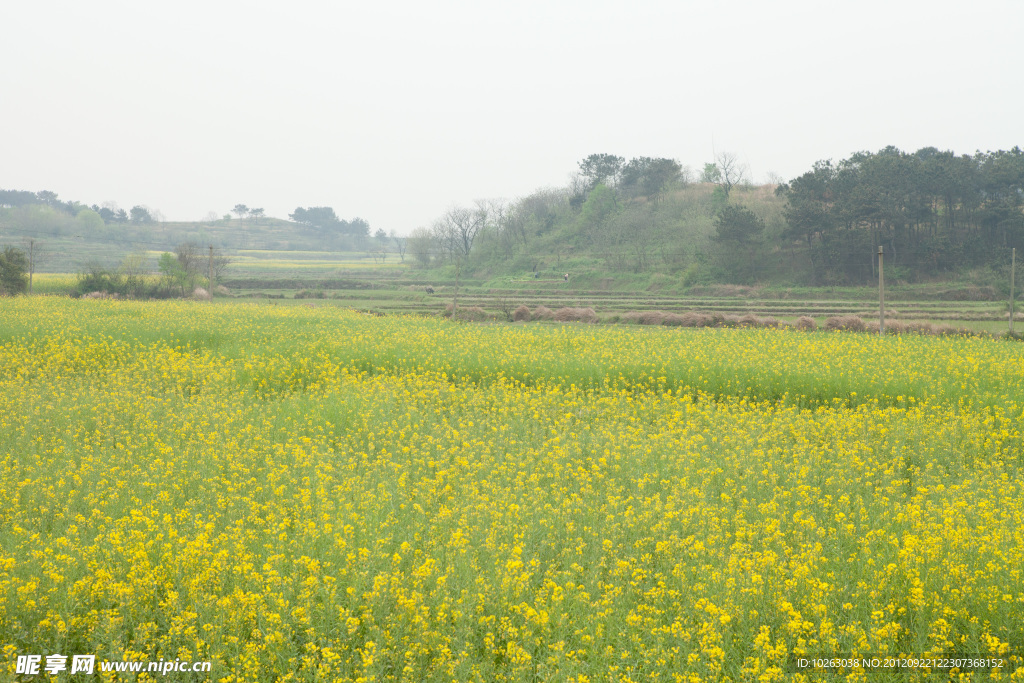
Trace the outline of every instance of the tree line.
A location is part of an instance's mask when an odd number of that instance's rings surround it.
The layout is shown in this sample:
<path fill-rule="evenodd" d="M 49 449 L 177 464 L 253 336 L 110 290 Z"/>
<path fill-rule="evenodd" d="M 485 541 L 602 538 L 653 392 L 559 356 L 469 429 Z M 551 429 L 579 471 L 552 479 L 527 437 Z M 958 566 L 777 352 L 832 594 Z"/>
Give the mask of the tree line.
<path fill-rule="evenodd" d="M 876 152 L 858 152 L 840 161 L 817 161 L 810 170 L 785 184 L 776 175 L 768 185 L 753 186 L 746 167 L 733 152 L 721 152 L 697 174 L 674 159 L 641 157 L 628 160 L 613 154 L 593 154 L 581 160 L 567 187 L 544 189 L 514 201 L 486 200 L 451 208 L 427 227 L 418 228 L 409 238 L 409 254 L 421 266 L 468 263 L 483 271 L 535 271 L 560 267 L 564 259 L 609 271 L 679 273 L 685 280 L 748 283 L 776 281 L 810 285 L 867 284 L 877 278 L 877 246 L 884 246 L 889 277 L 898 282 L 949 278 L 980 267 L 1001 270 L 1009 263 L 1008 249 L 1024 246 L 1024 152 L 1019 149 L 961 155 L 931 147 L 908 153 L 888 146 Z"/>
<path fill-rule="evenodd" d="M 127 254 L 116 268 L 109 268 L 97 263 L 90 264 L 78 274 L 75 292 L 82 295 L 97 292 L 129 298 L 160 298 L 192 296 L 197 293 L 197 287 L 204 286 L 208 291 L 201 296 L 212 294 L 216 285 L 222 281 L 225 270 L 234 260 L 223 250 L 212 246 L 205 250 L 194 242 L 184 242 L 177 245 L 173 252 L 163 252 L 157 260 L 158 278 L 151 277 L 148 254 L 138 251 Z"/>
<path fill-rule="evenodd" d="M 807 172 L 778 189 L 786 201 L 787 230 L 782 237 L 803 241 L 816 279 L 825 282 L 865 282 L 875 274 L 874 247 L 881 245 L 886 249 L 886 263 L 904 272 L 952 273 L 960 269 L 1006 261 L 1006 252 L 1013 247 L 1024 247 L 1024 152 L 1018 147 L 1009 150 L 962 155 L 929 147 L 910 153 L 889 146 L 877 152 L 860 152 L 838 162 L 819 161 Z"/>
<path fill-rule="evenodd" d="M 160 213 L 142 205 L 133 206 L 129 211 L 119 208 L 115 202 L 107 202 L 102 205 L 86 205 L 77 201 L 63 201 L 52 191 L 40 191 L 8 190 L 0 189 L 0 208 L 17 208 L 43 206 L 73 217 L 80 216 L 83 211 L 96 214 L 105 224 L 128 223 L 144 224 L 163 220 Z M 370 235 L 370 225 L 366 220 L 358 217 L 348 220 L 340 219 L 331 206 L 298 207 L 288 217 L 295 223 L 330 236 L 365 238 Z M 265 210 L 239 203 L 222 217 L 229 221 L 233 212 L 242 223 L 248 218 L 256 224 L 266 216 Z M 213 212 L 206 220 L 217 220 L 221 217 Z"/>
<path fill-rule="evenodd" d="M 76 201 L 66 201 L 60 200 L 57 193 L 45 190 L 36 192 L 0 189 L 0 208 L 15 208 L 37 206 L 44 206 L 74 217 L 80 216 L 84 211 L 93 213 L 105 223 L 151 223 L 158 219 L 160 213 L 142 205 L 135 205 L 129 211 L 119 208 L 115 202 L 107 202 L 102 205 L 86 205 Z"/>
<path fill-rule="evenodd" d="M 369 236 L 370 225 L 366 220 L 356 217 L 350 220 L 340 219 L 332 207 L 326 206 L 317 207 L 297 207 L 293 213 L 289 214 L 289 219 L 298 224 L 313 229 L 326 236 L 333 237 L 338 236 L 358 238 L 364 238 Z"/>

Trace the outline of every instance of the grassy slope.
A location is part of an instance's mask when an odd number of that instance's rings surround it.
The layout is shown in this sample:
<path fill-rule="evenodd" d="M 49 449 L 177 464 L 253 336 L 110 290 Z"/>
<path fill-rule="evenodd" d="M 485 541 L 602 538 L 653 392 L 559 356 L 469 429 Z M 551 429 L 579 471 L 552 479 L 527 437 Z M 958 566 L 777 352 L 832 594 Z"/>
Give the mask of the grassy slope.
<path fill-rule="evenodd" d="M 604 282 L 606 286 L 645 289 L 660 277 L 664 286 L 666 276 L 676 282 L 714 279 L 713 260 L 716 206 L 722 201 L 711 184 L 695 184 L 670 191 L 657 201 L 642 197 L 630 199 L 618 198 L 614 207 L 602 213 L 588 210 L 586 206 L 578 213 L 563 206 L 551 227 L 529 229 L 525 245 L 520 244 L 511 253 L 492 240 L 482 239 L 474 263 L 482 274 L 529 278 L 535 266 L 543 278 L 559 277 L 566 271 L 576 280 L 592 284 Z M 783 200 L 775 196 L 771 187 L 735 187 L 728 201 L 748 208 L 765 222 L 765 237 L 774 243 L 784 227 Z M 780 262 L 770 274 L 784 283 L 784 275 L 792 276 L 792 262 L 784 270 Z"/>

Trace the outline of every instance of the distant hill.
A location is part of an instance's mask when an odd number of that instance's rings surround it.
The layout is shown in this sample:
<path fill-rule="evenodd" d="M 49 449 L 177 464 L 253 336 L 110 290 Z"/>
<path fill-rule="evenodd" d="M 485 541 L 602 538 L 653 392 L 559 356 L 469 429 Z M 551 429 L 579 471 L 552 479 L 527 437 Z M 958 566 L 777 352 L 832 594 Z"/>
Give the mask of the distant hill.
<path fill-rule="evenodd" d="M 668 278 L 685 287 L 697 283 L 763 284 L 832 286 L 869 284 L 877 281 L 878 248 L 884 248 L 887 281 L 895 283 L 966 279 L 1008 290 L 1011 248 L 1024 248 L 1024 153 L 1021 149 L 961 155 L 928 147 L 909 154 L 890 146 L 877 152 L 860 152 L 838 162 L 823 161 L 788 183 L 755 186 L 744 181 L 731 155 L 705 167 L 698 183 L 669 160 L 635 159 L 627 163 L 612 155 L 592 155 L 580 163 L 580 173 L 570 187 L 540 191 L 511 203 L 480 202 L 468 209 L 453 209 L 410 239 L 409 251 L 420 266 L 456 268 L 461 264 L 479 277 L 525 277 L 572 272 L 573 277 L 629 279 Z M 661 169 L 665 173 L 647 178 L 645 169 Z"/>
<path fill-rule="evenodd" d="M 75 271 L 91 260 L 113 266 L 130 251 L 164 252 L 186 242 L 223 249 L 358 253 L 378 265 L 413 264 L 435 279 L 564 279 L 567 274 L 578 283 L 614 280 L 638 289 L 656 280 L 659 287 L 717 283 L 795 286 L 858 286 L 877 282 L 879 248 L 884 249 L 887 281 L 894 284 L 957 280 L 1008 290 L 1011 249 L 1024 247 L 1024 151 L 1019 149 L 961 155 L 929 147 L 910 153 L 889 146 L 877 152 L 859 152 L 837 162 L 821 161 L 791 182 L 753 185 L 732 154 L 722 153 L 698 175 L 671 159 L 642 157 L 629 160 L 610 154 L 594 154 L 583 160 L 568 187 L 543 189 L 513 201 L 482 200 L 469 207 L 454 207 L 405 239 L 372 231 L 366 220 L 339 218 L 330 207 L 298 207 L 288 221 L 256 215 L 192 222 L 158 222 L 144 206 L 126 211 L 62 201 L 52 192 L 0 191 L 0 244 L 40 240 L 40 270 Z M 232 212 L 246 216 L 249 209 L 239 204 Z"/>
<path fill-rule="evenodd" d="M 35 241 L 40 249 L 39 271 L 44 272 L 76 272 L 89 263 L 98 263 L 108 267 L 116 266 L 130 252 L 172 252 L 179 243 L 192 242 L 202 247 L 209 245 L 225 250 L 361 251 L 377 248 L 372 239 L 333 234 L 328 230 L 271 217 L 184 222 L 106 222 L 87 207 L 79 208 L 77 214 L 43 204 L 0 207 L 0 244 L 25 245 L 30 239 Z"/>

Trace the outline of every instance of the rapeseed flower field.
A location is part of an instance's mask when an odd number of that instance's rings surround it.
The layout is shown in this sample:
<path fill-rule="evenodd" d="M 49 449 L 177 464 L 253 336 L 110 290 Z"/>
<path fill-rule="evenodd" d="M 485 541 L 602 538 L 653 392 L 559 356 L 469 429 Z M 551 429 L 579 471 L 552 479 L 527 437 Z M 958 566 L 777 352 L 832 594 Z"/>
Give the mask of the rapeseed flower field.
<path fill-rule="evenodd" d="M 958 652 L 1003 659 L 1004 669 L 940 675 L 965 680 L 1024 679 L 1024 473 L 1022 469 L 1024 346 L 977 338 L 888 337 L 772 330 L 615 328 L 578 325 L 474 325 L 411 317 L 378 318 L 332 308 L 19 298 L 0 302 L 0 665 L 14 678 L 16 656 L 28 652 L 90 653 L 106 659 L 210 660 L 217 681 L 667 681 L 906 680 L 910 673 L 798 672 L 793 658 L 833 653 L 938 657 Z"/>

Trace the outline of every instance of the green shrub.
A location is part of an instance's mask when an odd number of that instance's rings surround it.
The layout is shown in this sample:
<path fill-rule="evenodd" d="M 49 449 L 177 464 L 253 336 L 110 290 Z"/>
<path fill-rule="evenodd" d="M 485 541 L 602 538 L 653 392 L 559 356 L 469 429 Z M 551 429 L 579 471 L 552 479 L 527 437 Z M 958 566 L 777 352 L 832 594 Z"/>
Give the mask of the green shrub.
<path fill-rule="evenodd" d="M 75 291 L 80 295 L 96 292 L 123 295 L 127 293 L 127 284 L 124 278 L 120 273 L 97 264 L 91 264 L 78 274 Z"/>
<path fill-rule="evenodd" d="M 24 293 L 28 286 L 28 260 L 23 250 L 7 245 L 0 254 L 0 295 L 13 295 Z"/>

